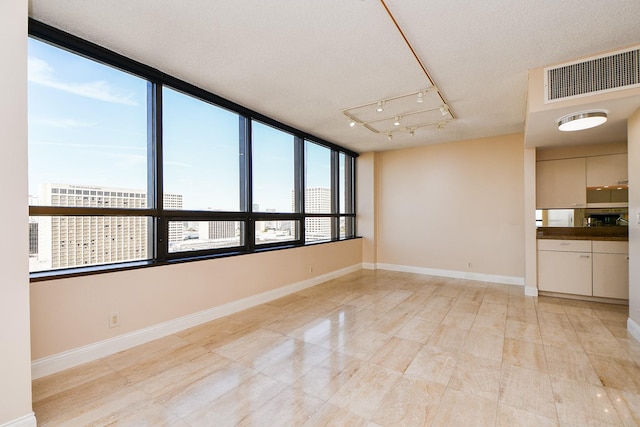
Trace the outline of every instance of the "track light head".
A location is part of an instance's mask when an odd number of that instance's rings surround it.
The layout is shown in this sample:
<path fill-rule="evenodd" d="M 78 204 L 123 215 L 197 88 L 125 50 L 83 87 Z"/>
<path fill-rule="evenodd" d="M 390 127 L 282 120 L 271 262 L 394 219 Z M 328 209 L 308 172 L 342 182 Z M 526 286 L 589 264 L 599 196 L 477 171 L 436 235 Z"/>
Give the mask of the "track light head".
<path fill-rule="evenodd" d="M 396 116 L 393 124 L 395 125 L 393 126 L 400 126 L 400 116 Z"/>
<path fill-rule="evenodd" d="M 448 114 L 449 114 L 449 109 L 448 105 L 444 104 L 439 108 L 442 115 L 444 116 Z"/>
<path fill-rule="evenodd" d="M 413 128 L 409 129 L 409 133 L 412 138 L 415 134 L 415 130 L 416 129 Z"/>
<path fill-rule="evenodd" d="M 350 127 L 354 127 L 356 123 L 353 119 L 350 119 L 349 121 L 349 125 Z"/>
<path fill-rule="evenodd" d="M 388 141 L 392 141 L 393 137 L 392 133 L 390 132 L 388 132 L 387 137 Z"/>
<path fill-rule="evenodd" d="M 417 103 L 423 103 L 424 101 L 424 92 L 418 92 L 417 95 Z"/>
<path fill-rule="evenodd" d="M 378 101 L 377 104 L 376 110 L 377 112 L 381 112 L 384 111 L 384 101 Z"/>
<path fill-rule="evenodd" d="M 446 124 L 446 122 L 439 122 L 436 129 L 439 131 L 442 131 L 444 128 Z"/>

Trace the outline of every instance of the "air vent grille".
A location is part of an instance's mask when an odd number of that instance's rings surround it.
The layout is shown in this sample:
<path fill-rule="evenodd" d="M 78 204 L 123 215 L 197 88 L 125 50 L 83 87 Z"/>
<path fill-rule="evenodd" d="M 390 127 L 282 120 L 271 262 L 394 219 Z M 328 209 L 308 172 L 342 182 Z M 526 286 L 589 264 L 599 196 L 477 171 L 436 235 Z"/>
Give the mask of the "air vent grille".
<path fill-rule="evenodd" d="M 640 86 L 640 48 L 633 49 L 606 56 L 598 57 L 589 60 L 546 69 L 545 79 L 546 83 L 546 102 L 603 92 L 622 89 L 627 89 L 634 86 Z"/>

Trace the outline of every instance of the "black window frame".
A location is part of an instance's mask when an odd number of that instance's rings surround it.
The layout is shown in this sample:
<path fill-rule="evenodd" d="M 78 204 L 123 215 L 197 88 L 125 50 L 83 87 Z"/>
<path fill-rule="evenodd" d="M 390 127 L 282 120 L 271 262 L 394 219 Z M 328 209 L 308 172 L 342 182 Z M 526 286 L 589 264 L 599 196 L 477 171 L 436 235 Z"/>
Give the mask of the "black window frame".
<path fill-rule="evenodd" d="M 149 259 L 30 272 L 30 280 L 36 281 L 122 270 L 260 252 L 269 250 L 290 248 L 356 238 L 355 179 L 358 153 L 297 129 L 205 90 L 105 48 L 33 19 L 29 17 L 29 37 L 136 76 L 147 81 L 147 175 L 147 203 L 145 208 L 66 207 L 29 205 L 29 217 L 52 216 L 108 216 L 151 217 L 148 243 Z M 238 114 L 240 162 L 240 211 L 234 212 L 163 209 L 162 90 L 164 86 Z M 294 157 L 295 183 L 294 194 L 295 212 L 253 212 L 252 141 L 251 125 L 255 121 L 294 135 Z M 225 248 L 169 252 L 168 241 L 168 226 L 171 221 L 239 221 L 243 234 L 241 245 Z M 304 199 L 305 185 L 305 140 L 331 149 L 331 213 L 321 214 L 305 213 Z M 255 225 L 256 221 L 298 221 L 297 237 L 293 240 L 255 245 Z M 305 221 L 306 217 L 327 217 L 332 219 L 331 239 L 319 241 L 305 242 Z M 347 213 L 340 205 L 339 154 L 345 154 L 345 187 L 350 189 L 344 198 L 350 206 Z M 341 218 L 347 218 L 349 232 L 341 239 L 339 227 Z"/>

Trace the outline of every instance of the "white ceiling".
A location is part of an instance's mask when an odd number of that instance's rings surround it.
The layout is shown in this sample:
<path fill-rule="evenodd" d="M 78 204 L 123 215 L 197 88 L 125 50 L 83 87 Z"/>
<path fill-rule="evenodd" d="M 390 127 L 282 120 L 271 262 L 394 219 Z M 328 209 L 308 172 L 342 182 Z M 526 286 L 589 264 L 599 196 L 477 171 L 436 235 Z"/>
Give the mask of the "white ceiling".
<path fill-rule="evenodd" d="M 372 151 L 522 132 L 526 124 L 527 70 L 640 43 L 640 0 L 480 0 L 385 0 L 389 8 L 457 118 L 440 131 L 432 127 L 418 129 L 412 138 L 408 133 L 395 135 L 391 142 L 384 134 L 375 134 L 361 126 L 349 128 L 342 109 L 424 89 L 430 84 L 379 0 L 232 0 L 191 0 L 187 2 L 171 0 L 30 0 L 31 17 L 135 59 L 284 123 L 359 152 Z M 560 145 L 565 137 L 544 122 L 527 128 L 527 133 Z M 640 100 L 631 100 L 637 109 Z"/>

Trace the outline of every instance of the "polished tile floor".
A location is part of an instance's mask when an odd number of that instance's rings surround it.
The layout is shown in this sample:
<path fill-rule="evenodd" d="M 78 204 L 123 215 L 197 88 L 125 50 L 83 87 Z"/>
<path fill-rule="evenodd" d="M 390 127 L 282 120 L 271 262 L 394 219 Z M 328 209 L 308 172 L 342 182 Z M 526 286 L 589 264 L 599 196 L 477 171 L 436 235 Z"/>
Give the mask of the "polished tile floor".
<path fill-rule="evenodd" d="M 626 333 L 627 307 L 544 297 L 524 297 L 521 287 L 393 272 L 362 270 L 286 297 L 33 382 L 34 409 L 40 426 L 350 426 L 635 426 L 640 424 L 640 344 Z"/>

